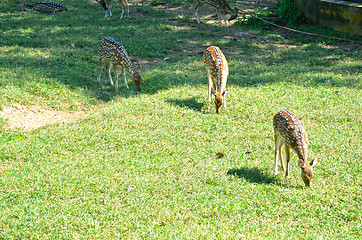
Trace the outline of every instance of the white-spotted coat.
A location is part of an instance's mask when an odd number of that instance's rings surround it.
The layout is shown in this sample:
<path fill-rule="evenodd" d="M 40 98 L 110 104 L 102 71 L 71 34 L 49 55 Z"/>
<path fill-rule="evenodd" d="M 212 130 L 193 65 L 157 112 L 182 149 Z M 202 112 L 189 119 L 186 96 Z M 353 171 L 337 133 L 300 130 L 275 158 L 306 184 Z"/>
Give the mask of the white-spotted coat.
<path fill-rule="evenodd" d="M 210 46 L 205 50 L 203 57 L 207 75 L 208 81 L 208 100 L 211 101 L 211 94 L 215 95 L 215 101 L 216 113 L 220 113 L 221 106 L 226 106 L 225 96 L 227 95 L 228 91 L 225 87 L 226 87 L 227 79 L 229 73 L 228 68 L 228 64 L 226 59 L 219 47 L 215 46 Z"/>
<path fill-rule="evenodd" d="M 104 62 L 104 60 L 108 60 L 107 67 L 108 74 L 110 82 L 113 86 L 113 81 L 112 81 L 110 69 L 113 64 L 113 68 L 115 75 L 116 80 L 115 85 L 116 91 L 118 91 L 118 78 L 117 67 L 121 68 L 122 72 L 123 72 L 125 85 L 128 89 L 128 86 L 126 78 L 126 74 L 125 70 L 127 70 L 132 77 L 135 84 L 138 90 L 141 90 L 141 83 L 142 79 L 140 73 L 133 66 L 124 47 L 113 39 L 109 37 L 105 37 L 100 44 L 99 50 L 100 68 L 99 75 L 96 81 L 100 81 L 101 74 Z"/>
<path fill-rule="evenodd" d="M 65 6 L 59 3 L 51 2 L 40 2 L 33 5 L 28 5 L 26 0 L 24 4 L 22 4 L 22 9 L 28 11 L 33 11 L 38 13 L 53 14 L 59 12 L 67 12 L 68 10 Z"/>
<path fill-rule="evenodd" d="M 275 146 L 275 155 L 274 170 L 276 175 L 278 172 L 277 159 L 280 158 L 283 171 L 286 171 L 286 177 L 290 176 L 289 175 L 290 149 L 291 148 L 297 153 L 299 161 L 298 164 L 301 169 L 301 175 L 304 182 L 306 186 L 310 186 L 311 181 L 313 177 L 313 171 L 312 167 L 317 164 L 317 159 L 315 159 L 309 163 L 307 161 L 307 148 L 309 143 L 307 137 L 307 135 L 303 127 L 300 123 L 298 119 L 294 114 L 287 110 L 282 110 L 275 115 L 273 121 L 274 130 Z M 286 157 L 286 170 L 284 167 L 281 151 L 281 149 L 285 143 Z"/>
<path fill-rule="evenodd" d="M 112 0 L 97 0 L 97 2 L 101 4 L 101 5 L 105 10 L 105 18 L 113 16 L 112 15 Z M 122 19 L 122 18 L 124 14 L 125 10 L 127 10 L 128 17 L 129 19 L 129 7 L 128 0 L 119 0 L 119 1 L 122 6 L 122 11 L 120 19 Z"/>
<path fill-rule="evenodd" d="M 216 9 L 217 14 L 219 19 L 219 23 L 221 27 L 222 25 L 221 19 L 223 19 L 225 23 L 225 26 L 228 27 L 228 25 L 226 19 L 225 14 L 230 14 L 228 21 L 230 21 L 237 18 L 237 8 L 231 9 L 226 0 L 198 0 L 198 4 L 195 8 L 195 13 L 198 23 L 200 23 L 200 20 L 198 14 L 199 10 L 203 5 L 207 4 L 211 6 Z"/>

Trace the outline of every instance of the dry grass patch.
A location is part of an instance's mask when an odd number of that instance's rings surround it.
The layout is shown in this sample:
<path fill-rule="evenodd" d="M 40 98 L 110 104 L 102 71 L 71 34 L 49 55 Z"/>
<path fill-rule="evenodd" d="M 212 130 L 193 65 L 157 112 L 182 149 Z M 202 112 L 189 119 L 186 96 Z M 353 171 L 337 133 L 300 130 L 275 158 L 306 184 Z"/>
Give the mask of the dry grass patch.
<path fill-rule="evenodd" d="M 31 106 L 27 106 L 18 104 L 13 105 L 4 107 L 0 112 L 0 117 L 1 117 L 7 120 L 6 124 L 6 128 L 13 129 L 20 129 L 24 131 L 31 131 L 40 127 L 57 123 L 67 123 L 76 121 L 80 120 L 84 118 L 87 113 L 83 111 L 71 112 L 45 109 L 44 107 L 35 105 Z"/>

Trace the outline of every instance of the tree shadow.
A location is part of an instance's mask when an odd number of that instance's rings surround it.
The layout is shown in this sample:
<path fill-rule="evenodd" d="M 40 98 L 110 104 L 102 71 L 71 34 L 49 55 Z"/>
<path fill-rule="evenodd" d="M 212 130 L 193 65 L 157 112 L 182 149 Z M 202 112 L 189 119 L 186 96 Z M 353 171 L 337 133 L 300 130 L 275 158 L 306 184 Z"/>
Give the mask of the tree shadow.
<path fill-rule="evenodd" d="M 192 110 L 201 112 L 204 105 L 204 103 L 197 102 L 195 97 L 191 98 L 185 99 L 174 99 L 166 101 L 174 105 L 191 109 Z"/>
<path fill-rule="evenodd" d="M 272 183 L 276 183 L 279 181 L 276 177 L 268 175 L 266 170 L 262 170 L 258 168 L 255 167 L 251 168 L 243 167 L 239 169 L 229 169 L 227 173 L 227 175 L 231 175 L 236 176 L 240 178 L 244 178 L 247 181 L 251 183 L 256 183 L 260 184 L 265 183 L 269 184 Z"/>
<path fill-rule="evenodd" d="M 169 15 L 163 14 L 149 6 L 134 6 L 133 11 L 140 15 L 132 19 L 125 18 L 121 21 L 115 18 L 104 19 L 103 12 L 98 5 L 88 5 L 83 8 L 83 3 L 73 2 L 68 13 L 48 16 L 29 13 L 16 13 L 14 19 L 9 19 L 6 15 L 0 17 L 1 25 L 1 31 L 5 33 L 0 40 L 0 45 L 6 46 L 7 54 L 0 55 L 0 66 L 6 70 L 17 72 L 23 71 L 44 76 L 39 81 L 34 78 L 19 77 L 23 81 L 46 82 L 57 81 L 73 91 L 80 89 L 85 89 L 84 94 L 93 99 L 109 102 L 116 96 L 129 97 L 139 94 L 135 89 L 134 85 L 129 80 L 130 90 L 124 88 L 120 80 L 120 90 L 118 94 L 114 92 L 114 88 L 108 85 L 104 72 L 100 83 L 95 81 L 98 75 L 98 45 L 100 40 L 107 35 L 113 37 L 124 45 L 131 56 L 146 59 L 151 62 L 151 67 L 141 70 L 141 75 L 145 75 L 141 94 L 154 94 L 161 90 L 184 84 L 195 86 L 201 85 L 205 86 L 207 82 L 200 52 L 206 48 L 204 42 L 209 40 L 212 44 L 215 39 L 221 39 L 223 43 L 219 44 L 230 59 L 236 60 L 238 64 L 231 62 L 229 79 L 228 84 L 244 87 L 255 86 L 277 82 L 291 82 L 301 84 L 305 86 L 317 86 L 321 84 L 329 84 L 340 87 L 345 86 L 352 88 L 361 86 L 356 82 L 359 71 L 358 63 L 347 67 L 339 64 L 344 59 L 339 57 L 346 52 L 321 47 L 317 43 L 296 50 L 292 48 L 276 54 L 265 54 L 263 47 L 255 46 L 254 42 L 260 40 L 250 37 L 243 42 L 238 34 L 231 35 L 231 29 L 237 32 L 248 30 L 238 26 L 228 29 L 217 26 L 203 24 L 199 25 L 194 21 L 168 20 Z M 193 98 L 183 100 L 177 99 L 168 101 L 175 105 L 189 108 L 196 111 L 202 111 L 203 104 L 198 102 Z M 295 62 L 290 72 L 294 73 L 297 80 L 292 77 L 284 76 L 281 71 L 274 71 L 284 66 L 286 62 Z M 3 86 L 9 83 L 18 84 L 18 88 L 25 88 L 25 84 L 17 79 L 0 82 Z M 330 74 L 339 74 L 347 71 L 351 77 L 344 79 L 333 78 Z M 147 24 L 149 17 L 154 16 L 159 23 Z M 164 59 L 170 55 L 169 59 L 154 63 L 155 58 Z M 321 73 L 310 76 L 311 66 L 315 66 L 312 71 Z M 250 67 L 261 63 L 267 67 Z M 97 16 L 89 19 L 89 14 Z M 357 56 L 349 54 L 354 58 L 358 61 Z M 12 8 L 18 8 L 13 3 Z M 252 34 L 247 33 L 243 38 Z M 24 51 L 29 52 L 24 56 Z M 266 71 L 269 67 L 272 71 Z M 169 30 L 174 28 L 178 31 Z"/>

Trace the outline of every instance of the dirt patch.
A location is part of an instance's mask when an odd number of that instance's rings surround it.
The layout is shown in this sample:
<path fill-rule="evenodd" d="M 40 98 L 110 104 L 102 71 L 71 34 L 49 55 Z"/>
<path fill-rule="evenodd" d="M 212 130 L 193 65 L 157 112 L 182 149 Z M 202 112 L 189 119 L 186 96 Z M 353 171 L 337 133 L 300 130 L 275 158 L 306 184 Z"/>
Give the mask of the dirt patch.
<path fill-rule="evenodd" d="M 31 131 L 40 127 L 57 123 L 67 123 L 77 121 L 82 119 L 86 116 L 86 112 L 69 112 L 63 111 L 49 110 L 45 109 L 40 106 L 28 106 L 20 105 L 16 104 L 11 106 L 4 107 L 0 112 L 0 117 L 1 117 L 7 120 L 6 127 L 10 129 L 20 129 L 26 131 Z"/>

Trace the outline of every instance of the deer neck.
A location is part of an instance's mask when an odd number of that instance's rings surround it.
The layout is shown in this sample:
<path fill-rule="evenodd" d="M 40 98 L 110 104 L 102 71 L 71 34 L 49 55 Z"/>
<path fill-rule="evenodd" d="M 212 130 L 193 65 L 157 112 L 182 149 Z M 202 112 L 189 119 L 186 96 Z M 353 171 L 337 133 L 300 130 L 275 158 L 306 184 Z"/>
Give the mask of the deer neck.
<path fill-rule="evenodd" d="M 133 75 L 137 72 L 135 68 L 133 66 L 131 62 L 128 58 L 129 57 L 123 57 L 121 60 L 117 59 L 106 58 L 114 65 L 117 66 L 122 66 L 129 74 Z"/>
<path fill-rule="evenodd" d="M 124 60 L 124 65 L 123 65 L 124 67 L 129 73 L 130 74 L 133 76 L 136 72 L 136 71 L 131 62 L 128 58 Z"/>

